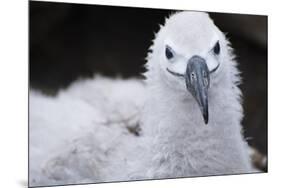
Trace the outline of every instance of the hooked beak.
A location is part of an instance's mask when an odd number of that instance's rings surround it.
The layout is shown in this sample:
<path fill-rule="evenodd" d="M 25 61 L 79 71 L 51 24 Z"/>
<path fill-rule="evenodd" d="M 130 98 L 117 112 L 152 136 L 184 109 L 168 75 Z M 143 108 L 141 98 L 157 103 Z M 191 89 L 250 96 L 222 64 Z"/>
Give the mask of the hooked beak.
<path fill-rule="evenodd" d="M 186 86 L 188 91 L 190 92 L 197 102 L 199 106 L 204 119 L 205 124 L 208 124 L 208 118 L 209 120 L 208 113 L 208 90 L 210 81 L 209 72 L 205 59 L 199 56 L 194 56 L 189 59 L 184 77 L 185 77 Z"/>

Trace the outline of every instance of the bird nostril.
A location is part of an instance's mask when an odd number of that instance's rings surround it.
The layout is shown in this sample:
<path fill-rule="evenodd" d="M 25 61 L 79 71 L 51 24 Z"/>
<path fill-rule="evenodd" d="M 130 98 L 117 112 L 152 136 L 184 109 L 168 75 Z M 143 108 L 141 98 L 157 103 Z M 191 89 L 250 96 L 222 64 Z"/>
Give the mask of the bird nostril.
<path fill-rule="evenodd" d="M 208 77 L 206 71 L 203 70 L 202 72 L 203 78 L 203 85 L 206 87 L 208 87 L 209 82 Z"/>
<path fill-rule="evenodd" d="M 191 81 L 192 81 L 196 80 L 196 76 L 194 72 L 192 72 L 191 75 Z"/>
<path fill-rule="evenodd" d="M 204 86 L 207 87 L 208 87 L 208 79 L 206 78 L 204 78 Z"/>

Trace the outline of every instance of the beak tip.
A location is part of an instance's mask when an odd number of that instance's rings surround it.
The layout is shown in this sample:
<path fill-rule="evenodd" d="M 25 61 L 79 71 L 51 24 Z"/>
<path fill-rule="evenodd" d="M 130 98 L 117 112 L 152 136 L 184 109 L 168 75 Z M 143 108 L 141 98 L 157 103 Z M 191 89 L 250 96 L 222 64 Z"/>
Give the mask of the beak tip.
<path fill-rule="evenodd" d="M 209 120 L 208 113 L 209 112 L 207 112 L 203 114 L 204 122 L 207 126 Z"/>
<path fill-rule="evenodd" d="M 208 119 L 204 119 L 205 124 L 208 125 Z"/>

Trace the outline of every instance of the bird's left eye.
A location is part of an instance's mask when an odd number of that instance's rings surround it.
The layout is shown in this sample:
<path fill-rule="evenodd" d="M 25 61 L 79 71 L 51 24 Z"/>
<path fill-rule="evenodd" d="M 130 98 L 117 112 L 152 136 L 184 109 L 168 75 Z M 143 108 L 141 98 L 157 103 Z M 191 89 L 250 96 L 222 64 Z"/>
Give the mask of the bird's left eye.
<path fill-rule="evenodd" d="M 216 55 L 218 55 L 220 52 L 220 46 L 219 42 L 217 42 L 214 47 L 213 50 Z"/>
<path fill-rule="evenodd" d="M 167 58 L 168 59 L 172 59 L 174 56 L 174 54 L 171 48 L 172 47 L 166 46 L 165 53 L 165 54 Z"/>

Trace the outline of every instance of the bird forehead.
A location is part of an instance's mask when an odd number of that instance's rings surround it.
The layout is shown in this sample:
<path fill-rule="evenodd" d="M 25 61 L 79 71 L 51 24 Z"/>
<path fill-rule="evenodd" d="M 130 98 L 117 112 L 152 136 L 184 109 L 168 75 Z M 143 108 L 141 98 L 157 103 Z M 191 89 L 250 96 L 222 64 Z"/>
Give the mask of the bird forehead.
<path fill-rule="evenodd" d="M 178 30 L 176 33 L 178 34 L 176 34 L 170 35 L 166 38 L 165 43 L 170 46 L 173 50 L 180 54 L 184 55 L 188 52 L 192 54 L 194 53 L 199 55 L 201 53 L 205 53 L 209 51 L 218 39 L 218 36 L 214 33 L 198 33 L 200 32 L 189 33 Z"/>
<path fill-rule="evenodd" d="M 193 51 L 207 49 L 217 38 L 215 26 L 212 21 L 206 13 L 196 12 L 181 12 L 173 16 L 168 20 L 166 25 L 168 40 L 177 45 L 179 49 L 177 50 L 184 50 Z"/>

